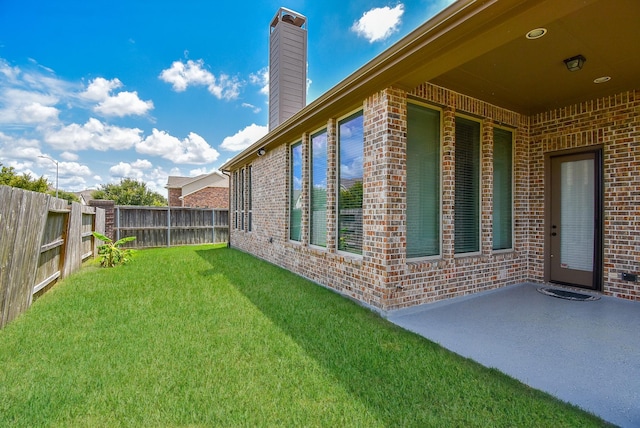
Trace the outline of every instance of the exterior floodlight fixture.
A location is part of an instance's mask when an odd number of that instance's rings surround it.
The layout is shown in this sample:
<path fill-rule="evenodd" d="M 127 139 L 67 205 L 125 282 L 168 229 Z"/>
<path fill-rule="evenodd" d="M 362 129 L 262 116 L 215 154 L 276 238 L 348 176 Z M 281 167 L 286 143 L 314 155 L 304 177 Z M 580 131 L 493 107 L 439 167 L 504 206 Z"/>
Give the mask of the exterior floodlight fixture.
<path fill-rule="evenodd" d="M 263 148 L 258 149 L 257 154 L 259 156 L 264 156 L 266 154 L 266 150 L 263 146 Z"/>
<path fill-rule="evenodd" d="M 59 162 L 48 156 L 42 155 L 40 155 L 37 157 L 47 159 L 55 163 L 56 167 L 56 198 L 58 198 L 58 188 L 59 168 Z"/>
<path fill-rule="evenodd" d="M 585 62 L 586 62 L 586 58 L 582 55 L 578 55 L 564 60 L 563 62 L 564 62 L 568 70 L 572 72 L 577 71 L 582 69 Z"/>

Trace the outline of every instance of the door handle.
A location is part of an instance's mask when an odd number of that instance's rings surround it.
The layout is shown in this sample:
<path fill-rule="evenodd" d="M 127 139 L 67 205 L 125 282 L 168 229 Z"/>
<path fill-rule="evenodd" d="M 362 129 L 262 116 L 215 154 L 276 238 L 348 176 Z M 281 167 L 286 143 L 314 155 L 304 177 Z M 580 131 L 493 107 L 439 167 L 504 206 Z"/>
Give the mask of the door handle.
<path fill-rule="evenodd" d="M 551 236 L 555 236 L 558 234 L 556 232 L 552 232 L 551 235 Z"/>

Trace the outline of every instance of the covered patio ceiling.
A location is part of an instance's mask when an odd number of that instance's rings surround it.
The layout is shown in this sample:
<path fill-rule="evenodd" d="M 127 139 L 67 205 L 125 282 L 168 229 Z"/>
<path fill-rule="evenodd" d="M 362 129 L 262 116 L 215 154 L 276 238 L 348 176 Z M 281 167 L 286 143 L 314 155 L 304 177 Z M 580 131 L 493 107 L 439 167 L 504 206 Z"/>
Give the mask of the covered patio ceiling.
<path fill-rule="evenodd" d="M 537 113 L 597 98 L 640 88 L 640 0 L 567 0 L 501 1 L 458 2 L 478 9 L 434 44 L 441 45 L 441 50 L 423 49 L 428 58 L 417 52 L 411 62 L 415 67 L 413 72 L 408 72 L 395 83 L 406 88 L 412 88 L 426 80 L 438 85 L 525 114 Z M 574 72 L 568 71 L 563 60 L 578 55 L 584 56 L 586 61 L 582 69 Z M 531 40 L 526 37 L 528 31 L 542 27 L 547 31 L 543 37 Z M 611 79 L 603 83 L 594 83 L 595 79 L 607 77 Z"/>

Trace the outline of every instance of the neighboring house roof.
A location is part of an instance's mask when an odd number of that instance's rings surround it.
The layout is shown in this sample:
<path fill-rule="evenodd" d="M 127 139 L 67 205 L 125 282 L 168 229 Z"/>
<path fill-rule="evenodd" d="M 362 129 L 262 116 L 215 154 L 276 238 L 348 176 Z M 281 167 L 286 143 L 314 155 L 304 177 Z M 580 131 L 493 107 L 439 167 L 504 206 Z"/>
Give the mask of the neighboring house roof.
<path fill-rule="evenodd" d="M 174 188 L 182 189 L 181 197 L 184 197 L 197 191 L 207 187 L 218 187 L 229 188 L 229 181 L 227 176 L 217 171 L 215 171 L 209 174 L 204 174 L 194 177 L 169 176 L 167 184 L 165 187 L 169 189 Z"/>
<path fill-rule="evenodd" d="M 88 205 L 89 201 L 93 199 L 94 199 L 91 194 L 97 190 L 94 189 L 87 189 L 79 192 L 75 192 L 75 195 L 79 197 L 81 204 L 86 205 Z"/>
<path fill-rule="evenodd" d="M 193 181 L 206 176 L 208 174 L 203 174 L 195 177 L 169 176 L 167 184 L 164 188 L 182 188 L 186 184 Z"/>
<path fill-rule="evenodd" d="M 638 88 L 640 72 L 640 55 L 634 54 L 640 41 L 637 23 L 640 19 L 640 0 L 458 0 L 338 84 L 221 167 L 225 171 L 251 161 L 261 148 L 268 150 L 284 142 L 298 140 L 303 133 L 326 125 L 327 121 L 361 105 L 365 98 L 384 88 L 393 87 L 410 91 L 422 83 L 429 82 L 483 101 L 527 115 L 538 113 Z M 583 70 L 571 73 L 566 69 L 563 60 L 579 54 L 587 59 Z M 548 33 L 537 41 L 525 37 L 528 32 L 544 26 Z M 611 80 L 602 84 L 593 83 L 595 78 L 610 76 Z"/>

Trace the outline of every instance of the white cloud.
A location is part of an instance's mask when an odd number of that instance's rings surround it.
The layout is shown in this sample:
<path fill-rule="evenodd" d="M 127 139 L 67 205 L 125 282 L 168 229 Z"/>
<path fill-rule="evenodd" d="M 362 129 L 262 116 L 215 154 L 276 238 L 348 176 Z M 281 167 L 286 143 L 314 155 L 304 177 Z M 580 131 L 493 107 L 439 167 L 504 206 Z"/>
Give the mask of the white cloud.
<path fill-rule="evenodd" d="M 79 157 L 76 153 L 74 153 L 66 151 L 64 152 L 63 152 L 59 155 L 61 159 L 68 161 L 76 161 L 80 158 Z"/>
<path fill-rule="evenodd" d="M 22 170 L 29 168 L 44 159 L 37 158 L 43 154 L 40 148 L 40 142 L 36 140 L 22 137 L 17 137 L 0 132 L 0 163 L 6 166 L 14 166 L 18 171 L 23 172 Z"/>
<path fill-rule="evenodd" d="M 174 90 L 178 92 L 183 92 L 190 86 L 206 86 L 209 92 L 217 98 L 228 100 L 236 99 L 239 95 L 239 91 L 241 84 L 237 78 L 222 74 L 218 78 L 209 71 L 205 69 L 203 60 L 189 60 L 185 63 L 178 61 L 174 61 L 170 68 L 163 70 L 158 77 L 163 81 L 171 84 Z"/>
<path fill-rule="evenodd" d="M 112 91 L 118 88 L 123 87 L 121 81 L 117 78 L 110 80 L 100 77 L 98 77 L 91 81 L 87 88 L 81 95 L 81 97 L 94 101 L 99 102 L 103 101 L 109 97 Z"/>
<path fill-rule="evenodd" d="M 84 190 L 87 188 L 87 181 L 82 176 L 76 175 L 66 177 L 60 176 L 59 179 L 59 185 L 60 189 L 65 189 L 63 190 L 69 191 L 76 192 Z M 51 177 L 49 177 L 49 181 L 52 182 Z"/>
<path fill-rule="evenodd" d="M 52 106 L 58 103 L 59 98 L 53 95 L 25 90 L 14 88 L 8 88 L 3 90 L 0 89 L 0 105 L 4 106 L 0 110 L 0 123 L 17 125 L 30 124 L 54 123 L 58 121 L 59 110 Z"/>
<path fill-rule="evenodd" d="M 116 165 L 112 166 L 109 170 L 110 174 L 115 177 L 120 178 L 132 178 L 138 180 L 142 179 L 144 176 L 144 172 L 138 168 L 134 168 L 131 164 L 124 162 L 120 162 Z"/>
<path fill-rule="evenodd" d="M 20 109 L 21 117 L 23 123 L 45 123 L 58 120 L 59 111 L 57 108 L 36 103 L 32 103 L 24 106 Z"/>
<path fill-rule="evenodd" d="M 123 128 L 111 125 L 106 125 L 100 121 L 94 118 L 90 118 L 84 125 L 73 124 L 57 129 L 50 129 L 44 132 L 45 141 L 54 148 L 69 151 L 76 151 L 90 149 L 101 151 L 114 150 L 122 150 L 131 148 L 140 142 L 142 130 L 135 128 Z"/>
<path fill-rule="evenodd" d="M 119 92 L 115 97 L 110 97 L 95 107 L 95 111 L 106 116 L 115 116 L 122 117 L 128 115 L 144 115 L 150 110 L 154 108 L 153 101 L 144 101 L 139 98 L 137 92 Z"/>
<path fill-rule="evenodd" d="M 88 166 L 81 164 L 77 162 L 59 162 L 58 164 L 60 176 L 90 176 L 92 173 Z M 53 170 L 56 168 L 52 166 Z M 53 162 L 48 162 L 51 164 Z"/>
<path fill-rule="evenodd" d="M 13 81 L 14 83 L 17 79 L 20 73 L 20 69 L 17 67 L 11 67 L 5 60 L 1 59 L 0 60 L 0 73 L 4 75 L 9 81 Z"/>
<path fill-rule="evenodd" d="M 202 68 L 204 64 L 203 60 L 196 61 L 188 60 L 186 64 L 180 61 L 175 61 L 172 63 L 171 68 L 163 70 L 160 75 L 160 79 L 168 83 L 172 84 L 174 90 L 178 92 L 182 92 L 186 90 L 189 85 L 196 86 L 207 86 L 215 83 L 215 76 L 210 72 Z"/>
<path fill-rule="evenodd" d="M 144 115 L 155 107 L 152 101 L 144 101 L 140 99 L 136 91 L 132 92 L 125 91 L 119 92 L 115 95 L 111 93 L 116 89 L 123 87 L 121 81 L 117 78 L 110 80 L 99 77 L 92 81 L 84 92 L 80 94 L 81 97 L 99 103 L 92 109 L 96 112 L 106 116 L 112 116 L 123 117 L 129 115 Z"/>
<path fill-rule="evenodd" d="M 364 13 L 361 18 L 352 25 L 351 30 L 360 36 L 364 37 L 371 43 L 378 41 L 384 40 L 397 31 L 401 22 L 401 18 L 404 12 L 404 4 L 399 4 L 393 8 L 387 6 L 380 8 L 374 8 Z"/>
<path fill-rule="evenodd" d="M 224 139 L 220 147 L 225 150 L 232 151 L 240 151 L 248 147 L 267 134 L 268 130 L 268 126 L 263 126 L 252 124 L 237 132 L 237 133 L 232 136 L 224 138 Z"/>
<path fill-rule="evenodd" d="M 40 144 L 38 140 L 25 138 L 21 137 L 15 137 L 11 135 L 6 134 L 0 131 L 0 145 L 3 149 L 0 154 L 4 155 L 11 150 L 18 150 L 23 148 L 32 147 L 38 148 Z"/>
<path fill-rule="evenodd" d="M 213 162 L 217 160 L 219 153 L 206 142 L 202 137 L 195 133 L 191 132 L 186 139 L 180 140 L 164 131 L 160 131 L 154 128 L 151 135 L 147 136 L 144 140 L 137 144 L 136 149 L 139 153 L 160 156 L 173 162 L 179 164 L 205 164 Z"/>
<path fill-rule="evenodd" d="M 250 74 L 249 79 L 251 84 L 260 86 L 260 93 L 267 96 L 269 95 L 269 67 L 265 67 L 256 73 Z"/>
<path fill-rule="evenodd" d="M 209 174 L 215 170 L 215 169 L 203 167 L 204 168 L 199 168 L 193 169 L 189 171 L 189 175 L 190 177 L 194 177 L 205 174 Z"/>
<path fill-rule="evenodd" d="M 32 61 L 37 67 L 31 70 L 24 71 L 18 67 L 11 67 L 6 60 L 0 58 L 0 124 L 22 127 L 32 125 L 57 125 L 60 111 L 56 106 L 63 101 L 71 98 L 80 85 L 67 82 L 55 77 L 51 69 L 41 66 Z"/>
<path fill-rule="evenodd" d="M 167 183 L 169 174 L 161 167 L 158 167 L 149 172 L 145 177 L 146 182 L 149 189 L 158 193 L 166 197 L 168 192 L 165 186 Z"/>
<path fill-rule="evenodd" d="M 162 167 L 155 167 L 147 160 L 141 160 L 139 159 L 132 163 L 120 162 L 109 169 L 111 175 L 110 180 L 116 182 L 124 178 L 130 178 L 144 182 L 149 190 L 159 193 L 166 197 L 167 190 L 164 188 L 168 179 L 168 174 L 164 171 Z M 170 174 L 173 175 L 180 175 L 178 174 Z"/>
<path fill-rule="evenodd" d="M 254 113 L 258 113 L 262 110 L 260 109 L 262 108 L 254 106 L 253 104 L 247 103 L 242 103 L 242 107 L 251 109 L 253 112 Z"/>

